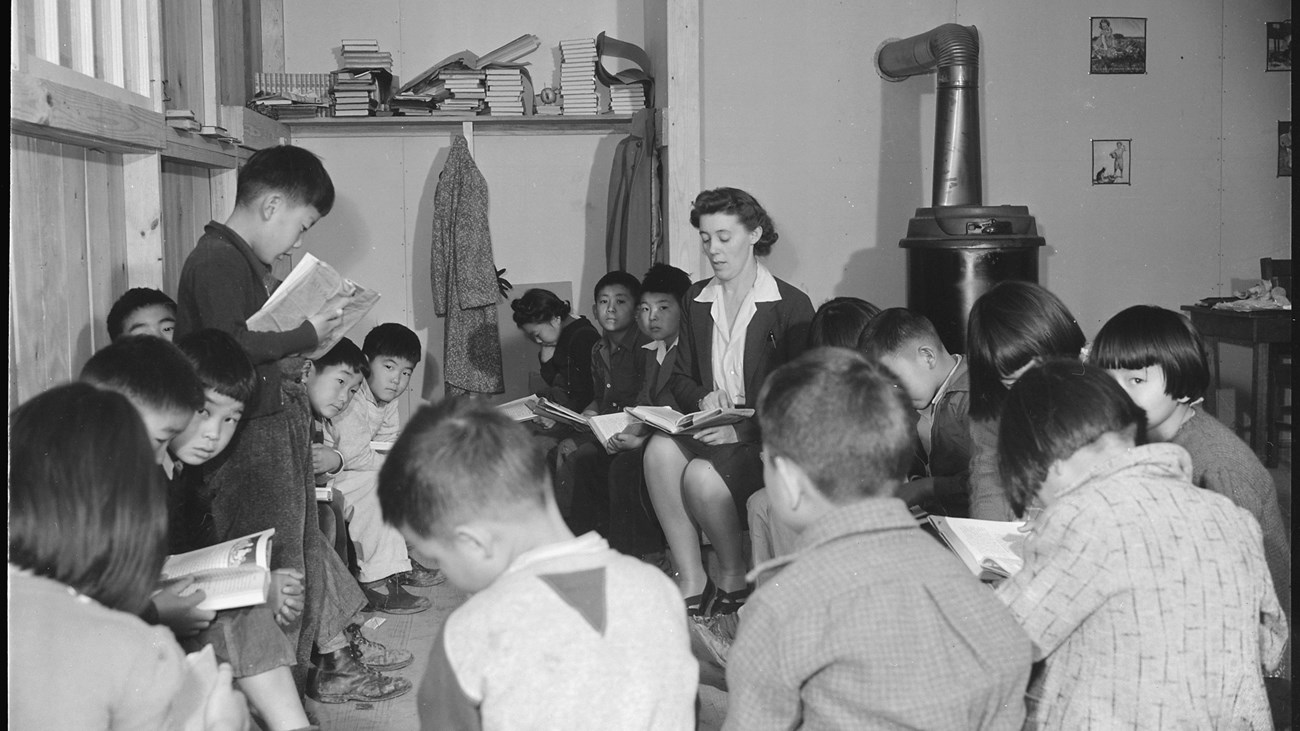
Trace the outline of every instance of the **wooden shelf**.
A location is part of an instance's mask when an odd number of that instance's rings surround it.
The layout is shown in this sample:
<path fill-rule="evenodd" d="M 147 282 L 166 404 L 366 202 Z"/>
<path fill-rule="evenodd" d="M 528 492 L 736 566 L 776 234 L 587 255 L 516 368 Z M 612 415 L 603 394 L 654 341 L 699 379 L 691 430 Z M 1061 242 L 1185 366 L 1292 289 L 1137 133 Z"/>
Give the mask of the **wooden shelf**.
<path fill-rule="evenodd" d="M 619 113 L 593 116 L 569 116 L 495 117 L 490 116 L 438 117 L 376 117 L 354 118 L 319 118 L 299 120 L 281 120 L 295 137 L 413 136 L 460 133 L 468 123 L 476 135 L 586 135 L 626 132 L 633 116 Z"/>

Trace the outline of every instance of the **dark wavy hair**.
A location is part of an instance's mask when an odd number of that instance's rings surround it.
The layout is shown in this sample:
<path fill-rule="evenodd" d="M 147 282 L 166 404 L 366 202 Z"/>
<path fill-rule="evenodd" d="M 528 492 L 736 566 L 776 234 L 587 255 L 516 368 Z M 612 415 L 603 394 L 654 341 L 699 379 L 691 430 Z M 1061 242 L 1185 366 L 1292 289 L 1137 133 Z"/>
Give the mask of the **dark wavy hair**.
<path fill-rule="evenodd" d="M 261 149 L 252 155 L 240 169 L 237 176 L 237 204 L 243 206 L 252 205 L 263 193 L 278 192 L 300 205 L 312 205 L 322 218 L 330 212 L 335 198 L 335 190 L 331 179 L 318 156 L 304 148 L 288 145 L 279 145 Z"/>
<path fill-rule="evenodd" d="M 1146 414 L 1105 371 L 1073 359 L 1057 359 L 1048 361 L 1030 370 L 1011 387 L 1004 404 L 998 434 L 998 465 L 1007 497 L 1017 514 L 1021 514 L 1037 494 L 1053 462 L 1066 458 L 1110 431 L 1130 434 L 1136 443 L 1141 443 L 1146 429 Z"/>
<path fill-rule="evenodd" d="M 519 298 L 511 302 L 513 320 L 518 327 L 528 324 L 534 324 L 546 322 L 557 317 L 562 320 L 570 315 L 571 309 L 570 303 L 561 299 L 549 290 L 533 288 L 528 290 Z"/>
<path fill-rule="evenodd" d="M 735 215 L 749 231 L 762 230 L 759 240 L 752 247 L 756 256 L 767 256 L 779 238 L 775 225 L 763 206 L 748 192 L 735 188 L 722 187 L 700 192 L 693 203 L 690 215 L 690 224 L 698 230 L 700 219 L 703 215 L 723 213 Z"/>
<path fill-rule="evenodd" d="M 862 338 L 871 322 L 882 311 L 876 305 L 856 297 L 836 297 L 825 302 L 817 309 L 809 325 L 809 347 L 833 346 L 860 349 L 862 342 Z"/>
<path fill-rule="evenodd" d="M 968 317 L 967 350 L 972 399 L 970 414 L 973 419 L 987 421 L 997 417 L 1007 390 L 1001 383 L 1001 378 L 1022 368 L 1036 359 L 1063 358 L 1078 358 L 1087 341 L 1075 318 L 1061 300 L 1047 289 L 1035 283 L 1014 280 L 998 283 L 976 300 Z"/>
<path fill-rule="evenodd" d="M 125 319 L 144 307 L 159 305 L 169 308 L 174 318 L 177 306 L 174 300 L 168 295 L 157 289 L 141 287 L 136 287 L 128 290 L 112 304 L 106 319 L 106 326 L 111 340 L 117 340 L 123 333 L 123 327 Z"/>
<path fill-rule="evenodd" d="M 1137 305 L 1126 309 L 1112 317 L 1100 330 L 1090 350 L 1088 362 L 1100 368 L 1135 370 L 1157 365 L 1161 367 L 1166 380 L 1166 393 L 1176 399 L 1198 400 L 1204 396 L 1209 384 L 1209 373 L 1204 342 L 1190 320 L 1180 313 L 1151 305 Z"/>
<path fill-rule="evenodd" d="M 410 329 L 400 323 L 390 322 L 377 325 L 368 332 L 363 341 L 362 351 L 366 358 L 372 361 L 380 356 L 407 359 L 414 365 L 421 361 L 422 348 L 418 335 Z"/>
<path fill-rule="evenodd" d="M 672 295 L 680 303 L 692 283 L 690 275 L 679 268 L 663 263 L 656 263 L 647 272 L 641 283 L 641 294 L 652 293 Z"/>
<path fill-rule="evenodd" d="M 9 562 L 64 584 L 110 608 L 137 614 L 147 605 L 165 559 L 168 522 L 164 483 L 139 413 L 123 395 L 79 382 L 48 390 L 18 407 L 10 416 L 10 488 Z"/>

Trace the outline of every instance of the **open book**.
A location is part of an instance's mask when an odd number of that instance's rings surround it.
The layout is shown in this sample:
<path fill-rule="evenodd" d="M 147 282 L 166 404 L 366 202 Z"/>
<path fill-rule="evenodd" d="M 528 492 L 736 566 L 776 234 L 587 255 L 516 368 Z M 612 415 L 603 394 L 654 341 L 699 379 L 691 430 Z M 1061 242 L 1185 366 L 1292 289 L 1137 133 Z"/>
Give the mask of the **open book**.
<path fill-rule="evenodd" d="M 1024 565 L 1019 550 L 1025 534 L 1021 530 L 1023 521 L 1005 522 L 929 515 L 929 519 L 941 538 L 981 581 L 995 581 L 1008 578 L 1016 574 Z"/>
<path fill-rule="evenodd" d="M 187 578 L 193 578 L 194 582 L 182 595 L 201 590 L 207 595 L 197 608 L 214 611 L 260 604 L 266 602 L 269 584 L 271 546 L 274 528 L 194 551 L 167 557 L 162 569 L 163 585 L 172 584 Z"/>
<path fill-rule="evenodd" d="M 262 332 L 284 332 L 298 328 L 306 319 L 322 312 L 343 308 L 342 322 L 306 357 L 314 359 L 326 354 L 377 302 L 380 294 L 343 277 L 332 267 L 308 252 L 278 287 L 263 306 L 246 321 L 249 331 Z"/>
<path fill-rule="evenodd" d="M 480 56 L 468 50 L 464 50 L 450 55 L 419 74 L 399 90 L 399 94 L 417 93 L 433 85 L 441 71 L 452 66 L 460 66 L 472 70 L 484 69 L 490 66 L 515 66 L 514 62 L 540 47 L 540 39 L 534 34 L 525 34 Z"/>
<path fill-rule="evenodd" d="M 497 405 L 497 409 L 504 415 L 514 421 L 519 422 L 529 421 L 535 417 L 534 408 L 538 401 L 538 397 L 534 395 L 529 395 L 501 404 Z"/>
<path fill-rule="evenodd" d="M 708 427 L 732 424 L 753 416 L 755 412 L 749 408 L 717 408 L 683 414 L 667 406 L 633 406 L 626 409 L 629 414 L 655 428 L 670 434 L 682 434 L 700 430 Z"/>

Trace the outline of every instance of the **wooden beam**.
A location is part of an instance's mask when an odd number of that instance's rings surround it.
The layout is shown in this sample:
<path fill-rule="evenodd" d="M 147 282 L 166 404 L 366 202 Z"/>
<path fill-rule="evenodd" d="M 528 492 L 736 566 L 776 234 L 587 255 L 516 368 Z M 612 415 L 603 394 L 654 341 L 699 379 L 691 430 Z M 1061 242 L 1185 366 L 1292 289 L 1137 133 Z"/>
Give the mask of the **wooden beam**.
<path fill-rule="evenodd" d="M 699 73 L 700 65 L 700 0 L 667 0 L 667 68 L 660 78 L 666 78 L 666 103 L 661 120 L 661 136 L 666 143 L 666 170 L 667 188 L 664 201 L 665 233 L 669 250 L 669 263 L 686 271 L 695 279 L 706 270 L 698 243 L 698 234 L 689 225 L 689 209 L 701 187 L 701 93 Z"/>
<path fill-rule="evenodd" d="M 199 0 L 199 13 L 200 41 L 197 49 L 200 61 L 202 85 L 197 104 L 191 108 L 195 113 L 197 120 L 206 133 L 219 127 L 220 123 L 218 118 L 217 33 L 214 4 L 214 0 Z"/>
<path fill-rule="evenodd" d="M 149 287 L 161 289 L 163 285 L 163 252 L 160 183 L 161 179 L 160 156 L 156 154 L 124 154 L 123 159 L 123 187 L 125 210 L 128 287 Z"/>
<path fill-rule="evenodd" d="M 283 0 L 261 0 L 260 7 L 262 53 L 260 71 L 272 73 L 285 71 L 285 53 Z"/>
<path fill-rule="evenodd" d="M 148 0 L 123 0 L 122 10 L 123 14 L 122 36 L 123 42 L 124 87 L 143 96 L 150 97 L 151 77 L 152 70 L 150 56 L 151 36 L 157 32 L 151 33 Z"/>
<path fill-rule="evenodd" d="M 225 221 L 232 212 L 236 201 L 238 169 L 231 168 L 229 169 L 214 169 L 209 171 L 209 176 L 211 200 L 211 219 L 218 221 Z"/>
<path fill-rule="evenodd" d="M 244 2 L 240 0 L 223 0 L 215 5 L 216 52 L 217 66 L 217 104 L 243 106 L 249 99 L 246 86 L 245 53 L 245 35 Z"/>
<path fill-rule="evenodd" d="M 91 242 L 91 231 L 98 235 L 101 222 L 88 219 L 88 197 L 92 194 L 102 197 L 104 190 L 92 191 L 87 188 L 87 148 L 71 145 L 61 145 L 63 216 L 60 244 L 64 250 L 63 261 L 65 286 L 60 291 L 61 305 L 66 313 L 66 325 L 63 330 L 70 375 L 78 372 L 94 352 L 92 330 L 95 324 L 91 318 L 91 288 L 88 249 Z"/>
<path fill-rule="evenodd" d="M 45 80 L 11 69 L 11 131 L 23 134 L 108 150 L 121 151 L 157 150 L 163 147 L 164 117 L 159 113 Z"/>
<path fill-rule="evenodd" d="M 239 163 L 238 147 L 232 143 L 169 127 L 166 136 L 166 145 L 162 153 L 168 159 L 192 165 L 214 168 L 235 168 Z"/>
<path fill-rule="evenodd" d="M 93 77 L 95 73 L 95 42 L 93 0 L 69 0 L 69 35 L 71 68 L 78 73 Z"/>
<path fill-rule="evenodd" d="M 289 127 L 278 121 L 265 116 L 245 107 L 240 107 L 243 113 L 241 146 L 248 149 L 257 150 L 286 143 L 291 138 L 291 131 Z"/>
<path fill-rule="evenodd" d="M 91 349 L 96 351 L 109 343 L 105 322 L 112 304 L 127 290 L 127 273 L 121 163 L 118 155 L 87 149 L 86 154 L 86 186 L 88 191 L 86 219 L 96 228 L 96 235 L 87 245 L 90 284 Z"/>
<path fill-rule="evenodd" d="M 126 88 L 123 37 L 123 15 L 122 0 L 96 0 L 95 7 L 99 12 L 97 23 L 99 41 L 96 45 L 97 64 L 102 73 L 99 77 L 115 86 Z"/>
<path fill-rule="evenodd" d="M 35 40 L 33 51 L 37 57 L 57 64 L 59 60 L 59 41 L 58 2 L 54 0 L 34 0 L 33 5 L 34 12 L 33 17 Z"/>

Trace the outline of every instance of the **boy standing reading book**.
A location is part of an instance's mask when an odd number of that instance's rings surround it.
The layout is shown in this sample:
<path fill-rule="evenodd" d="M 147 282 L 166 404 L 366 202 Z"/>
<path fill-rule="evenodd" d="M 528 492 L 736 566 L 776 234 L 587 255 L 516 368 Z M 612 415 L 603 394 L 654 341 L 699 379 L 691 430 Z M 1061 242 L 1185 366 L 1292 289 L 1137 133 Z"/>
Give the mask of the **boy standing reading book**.
<path fill-rule="evenodd" d="M 676 586 L 656 568 L 615 552 L 595 533 L 574 538 L 556 506 L 541 448 L 523 428 L 487 405 L 461 398 L 450 398 L 417 413 L 397 441 L 380 472 L 379 496 L 385 519 L 399 528 L 418 553 L 436 560 L 452 584 L 474 594 L 447 618 L 435 643 L 417 701 L 422 728 L 692 729 L 698 667 L 690 652 L 684 612 Z"/>
<path fill-rule="evenodd" d="M 1023 693 L 1030 673 L 1030 641 L 997 599 L 919 527 L 905 504 L 893 496 L 912 458 L 912 432 L 907 406 L 884 371 L 856 351 L 822 347 L 772 372 L 757 399 L 763 444 L 764 476 L 774 516 L 800 533 L 795 553 L 756 567 L 750 576 L 777 575 L 761 582 L 747 603 L 727 665 L 729 697 L 725 729 L 839 728 L 904 727 L 912 728 L 1019 729 L 1024 718 Z"/>
<path fill-rule="evenodd" d="M 301 235 L 331 210 L 335 187 L 319 159 L 307 150 L 287 145 L 263 149 L 254 154 L 239 171 L 235 208 L 224 223 L 211 222 L 183 265 L 178 291 L 177 336 L 211 327 L 230 333 L 249 355 L 257 369 L 259 386 L 256 398 L 246 408 L 244 426 L 227 451 L 205 469 L 205 489 L 211 496 L 218 539 L 227 540 L 275 527 L 277 548 L 272 568 L 291 567 L 305 572 L 308 593 L 321 578 L 308 571 L 304 557 L 308 526 L 318 531 L 311 466 L 310 413 L 303 387 L 281 373 L 298 374 L 297 361 L 282 363 L 282 359 L 313 350 L 341 321 L 342 310 L 317 314 L 289 332 L 251 332 L 245 323 L 267 300 L 278 281 L 270 274 L 273 262 L 301 244 Z M 307 668 L 313 639 L 296 624 L 288 630 L 297 642 L 298 671 Z"/>

